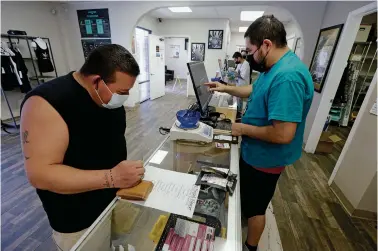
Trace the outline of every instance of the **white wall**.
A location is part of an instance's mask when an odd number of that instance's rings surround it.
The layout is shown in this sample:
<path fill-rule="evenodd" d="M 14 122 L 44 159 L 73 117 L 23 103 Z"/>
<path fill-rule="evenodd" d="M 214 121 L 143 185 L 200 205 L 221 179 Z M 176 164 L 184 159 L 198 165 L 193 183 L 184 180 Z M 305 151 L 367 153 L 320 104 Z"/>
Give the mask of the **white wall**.
<path fill-rule="evenodd" d="M 372 212 L 377 212 L 377 173 L 375 173 L 375 174 L 364 194 L 358 206 L 357 205 L 357 209 Z"/>
<path fill-rule="evenodd" d="M 214 77 L 216 73 L 219 69 L 218 59 L 224 59 L 226 54 L 226 44 L 225 32 L 223 39 L 223 45 L 222 49 L 208 49 L 207 43 L 208 39 L 208 33 L 210 29 L 226 30 L 228 24 L 228 20 L 224 19 L 167 19 L 159 24 L 159 28 L 160 35 L 167 37 L 168 36 L 180 36 L 189 38 L 189 48 L 188 52 L 190 55 L 191 51 L 190 48 L 192 43 L 205 43 L 205 57 L 204 64 L 209 78 Z M 190 82 L 190 75 L 188 78 L 188 88 L 187 95 L 194 95 L 191 80 Z"/>
<path fill-rule="evenodd" d="M 1 1 L 1 33 L 6 33 L 10 29 L 26 31 L 29 36 L 35 36 L 48 37 L 52 47 L 58 75 L 66 74 L 68 70 L 66 54 L 63 49 L 61 41 L 61 36 L 57 16 L 52 14 L 50 10 L 54 8 L 54 4 L 46 2 L 7 2 Z M 28 58 L 28 55 L 24 56 Z"/>
<path fill-rule="evenodd" d="M 227 55 L 229 56 L 229 59 L 231 59 L 233 54 L 237 51 L 237 46 L 241 46 L 245 47 L 245 43 L 244 32 L 232 32 L 231 34 L 231 38 L 230 45 L 227 51 Z"/>
<path fill-rule="evenodd" d="M 322 23 L 321 28 L 325 28 L 336 25 L 345 23 L 347 18 L 348 14 L 352 11 L 368 4 L 370 2 L 343 2 L 327 2 L 327 6 L 326 11 L 324 15 Z M 326 85 L 324 85 L 322 93 L 314 92 L 314 96 L 311 107 L 306 120 L 306 126 L 304 136 L 304 142 L 306 143 L 310 134 L 315 118 L 317 112 L 319 107 L 322 96 L 325 93 Z M 333 61 L 337 60 L 337 58 L 333 58 Z M 328 72 L 328 75 L 332 74 L 332 72 Z M 349 54 L 351 52 L 344 52 Z M 317 36 L 315 40 L 316 43 Z M 325 123 L 325 120 L 322 122 Z"/>
<path fill-rule="evenodd" d="M 69 49 L 68 58 L 68 64 L 72 70 L 80 67 L 84 61 L 83 53 L 81 48 L 79 26 L 78 28 L 76 9 L 103 8 L 109 8 L 110 23 L 112 34 L 112 42 L 117 43 L 130 50 L 133 30 L 138 22 L 141 20 L 142 16 L 152 10 L 161 7 L 174 6 L 186 6 L 187 2 L 170 2 L 162 1 L 148 2 L 140 1 L 128 2 L 73 2 L 61 4 L 56 4 L 59 11 L 64 16 L 60 22 L 62 31 L 64 34 L 62 37 L 65 43 L 64 48 Z M 326 2 L 282 2 L 278 1 L 260 2 L 253 2 L 233 1 L 217 3 L 205 1 L 197 2 L 192 1 L 189 5 L 198 6 L 210 6 L 215 4 L 224 6 L 267 5 L 281 7 L 287 9 L 301 26 L 303 32 L 304 46 L 304 56 L 303 61 L 309 65 L 313 52 L 326 4 Z M 185 29 L 181 29 L 180 33 L 186 33 Z M 209 54 L 207 49 L 206 53 Z"/>
<path fill-rule="evenodd" d="M 141 27 L 146 29 L 151 30 L 152 33 L 151 34 L 157 35 L 159 34 L 158 27 L 159 23 L 156 18 L 146 15 L 147 16 L 143 16 L 142 18 L 137 24 L 138 27 Z"/>
<path fill-rule="evenodd" d="M 354 126 L 340 156 L 335 168 L 337 172 L 333 182 L 337 185 L 354 208 L 376 212 L 376 203 L 377 199 L 376 186 L 377 160 L 377 116 L 370 114 L 370 110 L 377 98 L 377 78 L 375 76 L 368 92 L 359 112 Z"/>
<path fill-rule="evenodd" d="M 28 35 L 33 36 L 49 37 L 58 74 L 59 75 L 66 74 L 69 70 L 66 55 L 62 46 L 60 29 L 59 28 L 57 16 L 52 14 L 51 11 L 54 5 L 47 2 L 38 2 L 34 3 L 30 2 L 7 2 L 1 1 L 1 33 L 7 33 L 9 29 L 26 31 Z M 6 93 L 15 117 L 20 115 L 20 104 L 24 96 L 20 91 L 15 90 L 11 92 Z M 1 118 L 6 119 L 10 118 L 10 114 L 2 95 Z M 30 57 L 26 42 L 25 40 L 20 40 L 20 49 L 24 57 Z M 29 59 L 26 63 L 29 70 L 28 76 L 35 76 L 35 72 Z M 56 73 L 46 74 L 47 75 L 53 75 Z M 7 39 L 3 39 L 2 40 L 7 41 Z"/>
<path fill-rule="evenodd" d="M 170 38 L 166 37 L 165 40 L 165 61 L 168 70 L 172 70 L 174 71 L 174 75 L 175 79 L 177 76 L 181 79 L 186 79 L 187 77 L 187 71 L 188 53 L 190 52 L 189 43 L 186 51 L 185 48 L 185 38 L 179 38 L 174 37 Z M 172 51 L 170 47 L 172 45 L 179 45 L 180 49 L 180 53 L 178 58 L 173 58 L 172 55 Z"/>
<path fill-rule="evenodd" d="M 223 45 L 222 49 L 208 49 L 207 45 L 208 37 L 208 33 L 210 29 L 217 29 L 225 31 L 227 26 L 228 20 L 224 19 L 166 19 L 159 25 L 159 29 L 160 35 L 165 36 L 179 36 L 177 35 L 188 37 L 190 38 L 190 42 L 189 47 L 191 46 L 191 43 L 205 43 L 205 62 L 204 62 L 208 75 L 213 77 L 218 69 L 219 68 L 218 63 L 218 58 L 224 59 L 226 52 L 226 46 L 225 44 L 226 40 L 224 35 L 223 41 Z M 191 53 L 190 49 L 188 53 Z"/>

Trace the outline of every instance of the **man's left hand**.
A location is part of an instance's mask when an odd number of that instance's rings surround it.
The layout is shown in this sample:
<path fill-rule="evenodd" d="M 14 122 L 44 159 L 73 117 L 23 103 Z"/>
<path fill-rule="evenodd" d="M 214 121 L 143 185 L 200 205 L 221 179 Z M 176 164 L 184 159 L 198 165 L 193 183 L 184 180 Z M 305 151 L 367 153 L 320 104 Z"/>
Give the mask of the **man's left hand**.
<path fill-rule="evenodd" d="M 243 134 L 243 129 L 242 131 L 243 125 L 242 123 L 233 123 L 232 126 L 232 130 L 231 132 L 233 136 L 242 136 Z"/>

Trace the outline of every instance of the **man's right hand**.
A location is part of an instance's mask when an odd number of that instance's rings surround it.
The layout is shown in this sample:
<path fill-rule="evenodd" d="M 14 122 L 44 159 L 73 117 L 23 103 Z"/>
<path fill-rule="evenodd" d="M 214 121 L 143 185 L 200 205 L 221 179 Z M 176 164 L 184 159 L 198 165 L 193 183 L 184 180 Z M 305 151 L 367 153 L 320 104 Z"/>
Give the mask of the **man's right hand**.
<path fill-rule="evenodd" d="M 112 175 L 114 182 L 114 187 L 117 188 L 128 188 L 136 185 L 142 180 L 145 170 L 143 167 L 143 162 L 141 161 L 132 161 L 126 160 L 121 162 L 116 166 L 112 169 Z"/>
<path fill-rule="evenodd" d="M 210 91 L 226 92 L 226 85 L 222 84 L 218 82 L 208 82 L 210 83 L 205 83 L 206 86 L 208 86 Z"/>

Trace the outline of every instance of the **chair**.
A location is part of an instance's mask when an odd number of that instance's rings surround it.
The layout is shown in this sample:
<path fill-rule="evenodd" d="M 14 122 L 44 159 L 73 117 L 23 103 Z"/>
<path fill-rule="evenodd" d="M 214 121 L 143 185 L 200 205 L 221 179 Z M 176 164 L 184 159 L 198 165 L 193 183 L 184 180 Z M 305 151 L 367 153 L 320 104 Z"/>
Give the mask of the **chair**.
<path fill-rule="evenodd" d="M 169 70 L 168 71 L 167 66 L 165 66 L 165 83 L 168 81 L 170 81 L 174 79 L 174 72 L 173 70 Z"/>

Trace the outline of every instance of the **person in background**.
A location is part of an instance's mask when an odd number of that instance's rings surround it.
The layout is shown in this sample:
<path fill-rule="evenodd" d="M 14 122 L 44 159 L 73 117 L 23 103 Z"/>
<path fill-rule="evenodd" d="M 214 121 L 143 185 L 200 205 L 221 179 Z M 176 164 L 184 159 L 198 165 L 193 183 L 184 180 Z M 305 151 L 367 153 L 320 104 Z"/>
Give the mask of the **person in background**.
<path fill-rule="evenodd" d="M 241 54 L 244 59 L 246 59 L 247 58 L 248 52 L 245 50 L 241 50 Z"/>
<path fill-rule="evenodd" d="M 79 71 L 69 73 L 39 86 L 28 93 L 22 103 L 21 124 L 21 132 L 22 148 L 25 160 L 25 168 L 30 183 L 34 186 L 46 212 L 53 231 L 53 238 L 59 250 L 70 250 L 87 229 L 115 197 L 117 189 L 131 187 L 139 183 L 144 173 L 143 162 L 126 160 L 127 154 L 125 134 L 126 124 L 125 110 L 123 106 L 136 79 L 140 72 L 138 64 L 130 53 L 120 45 L 112 44 L 99 47 L 92 51 Z"/>
<path fill-rule="evenodd" d="M 252 84 L 253 80 L 252 74 L 253 70 L 251 64 L 251 55 L 248 55 L 248 54 L 247 50 L 242 50 L 241 53 L 243 58 L 249 63 L 250 67 L 250 84 Z"/>
<path fill-rule="evenodd" d="M 248 236 L 243 250 L 256 251 L 261 236 L 265 226 L 265 212 L 269 203 L 273 196 L 278 179 L 286 166 L 292 164 L 301 157 L 303 138 L 306 119 L 313 97 L 313 82 L 307 66 L 287 47 L 286 32 L 282 23 L 271 15 L 259 18 L 250 25 L 245 34 L 247 50 L 251 56 L 253 70 L 261 72 L 258 78 L 253 85 L 239 86 L 228 86 L 215 82 L 207 84 L 212 91 L 225 92 L 238 97 L 249 98 L 245 112 L 242 117 L 241 123 L 233 123 L 231 133 L 235 136 L 242 136 L 240 163 L 239 161 L 240 175 L 241 206 L 243 215 L 248 219 Z"/>
<path fill-rule="evenodd" d="M 237 79 L 236 85 L 238 86 L 242 86 L 249 85 L 250 83 L 250 66 L 248 62 L 243 58 L 241 53 L 240 52 L 236 52 L 233 54 L 233 58 L 236 64 L 238 64 L 237 69 L 236 67 Z M 237 111 L 240 115 L 241 114 L 243 106 L 243 100 L 240 96 L 237 99 Z"/>

